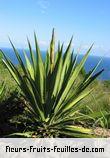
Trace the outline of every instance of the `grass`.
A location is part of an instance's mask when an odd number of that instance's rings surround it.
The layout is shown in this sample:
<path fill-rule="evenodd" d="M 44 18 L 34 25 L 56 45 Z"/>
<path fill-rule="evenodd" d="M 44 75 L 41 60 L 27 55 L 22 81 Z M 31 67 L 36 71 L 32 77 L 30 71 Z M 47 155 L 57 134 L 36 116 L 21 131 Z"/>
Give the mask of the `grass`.
<path fill-rule="evenodd" d="M 0 60 L 0 86 L 4 81 L 6 86 L 7 85 L 5 88 L 5 91 L 3 99 L 4 100 L 8 97 L 9 97 L 12 92 L 17 88 L 17 86 L 15 82 L 6 68 Z"/>

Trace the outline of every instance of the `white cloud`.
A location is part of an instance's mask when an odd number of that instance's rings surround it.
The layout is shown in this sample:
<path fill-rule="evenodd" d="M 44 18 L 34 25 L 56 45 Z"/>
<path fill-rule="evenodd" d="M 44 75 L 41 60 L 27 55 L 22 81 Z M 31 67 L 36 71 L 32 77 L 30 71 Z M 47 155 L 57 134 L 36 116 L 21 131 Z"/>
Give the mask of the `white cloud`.
<path fill-rule="evenodd" d="M 92 50 L 91 51 L 91 55 L 100 56 L 106 57 L 110 57 L 110 48 L 108 47 L 103 46 L 105 45 L 95 45 L 94 43 Z M 81 50 L 84 50 L 84 52 L 89 49 L 91 45 L 87 44 L 88 45 L 82 45 Z"/>
<path fill-rule="evenodd" d="M 48 42 L 41 40 L 39 43 L 41 46 L 46 47 L 48 46 Z"/>
<path fill-rule="evenodd" d="M 90 54 L 95 56 L 110 57 L 110 47 L 106 47 L 105 45 L 98 44 L 100 45 L 97 44 L 94 44 Z M 76 43 L 73 42 L 72 47 L 74 48 L 75 52 L 77 52 L 81 54 L 85 54 L 88 49 L 89 49 L 92 44 L 82 44 L 84 43 L 80 44 Z M 65 46 L 66 48 L 68 44 L 68 43 L 66 41 Z"/>
<path fill-rule="evenodd" d="M 41 12 L 42 13 L 46 13 L 48 8 L 49 8 L 50 4 L 50 1 L 48 0 L 38 0 L 37 3 L 40 8 Z"/>

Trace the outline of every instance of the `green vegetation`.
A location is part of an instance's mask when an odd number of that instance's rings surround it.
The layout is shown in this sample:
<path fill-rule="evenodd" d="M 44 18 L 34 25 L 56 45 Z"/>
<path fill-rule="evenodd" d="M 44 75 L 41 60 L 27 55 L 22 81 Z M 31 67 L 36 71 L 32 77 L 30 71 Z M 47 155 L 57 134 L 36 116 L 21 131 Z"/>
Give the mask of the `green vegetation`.
<path fill-rule="evenodd" d="M 2 97 L 4 90 L 4 82 L 0 88 L 0 99 Z"/>
<path fill-rule="evenodd" d="M 24 51 L 25 60 L 27 61 L 25 65 L 23 61 L 19 55 L 19 53 L 10 40 L 12 46 L 19 63 L 19 67 L 14 65 L 5 55 L 5 53 L 1 51 L 4 58 L 0 65 L 1 69 L 0 70 L 2 75 L 0 78 L 1 82 L 5 77 L 5 84 L 8 89 L 6 87 L 4 98 L 0 106 L 2 109 L 0 113 L 1 120 L 0 124 L 5 124 L 5 120 L 7 122 L 9 130 L 5 132 L 2 125 L 0 125 L 0 128 L 2 128 L 2 133 L 0 133 L 1 137 L 94 137 L 98 136 L 97 133 L 97 127 L 106 128 L 110 128 L 109 109 L 110 109 L 109 90 L 108 85 L 110 86 L 108 82 L 97 81 L 96 78 L 101 74 L 103 70 L 95 74 L 94 73 L 100 63 L 100 62 L 92 69 L 90 73 L 86 74 L 84 70 L 84 65 L 87 59 L 92 47 L 92 45 L 83 58 L 79 64 L 76 63 L 77 55 L 73 54 L 71 49 L 72 39 L 70 41 L 66 50 L 63 55 L 63 45 L 58 44 L 58 48 L 55 52 L 55 42 L 54 31 L 53 29 L 52 37 L 49 48 L 47 52 L 45 61 L 43 61 L 39 47 L 37 41 L 36 35 L 34 34 L 36 51 L 34 54 L 30 43 L 28 39 L 28 43 L 30 54 L 30 60 L 27 56 L 26 52 Z M 4 119 L 4 115 L 8 111 L 8 117 Z M 102 137 L 107 137 L 108 135 L 101 134 Z M 103 93 L 108 92 L 105 94 Z"/>

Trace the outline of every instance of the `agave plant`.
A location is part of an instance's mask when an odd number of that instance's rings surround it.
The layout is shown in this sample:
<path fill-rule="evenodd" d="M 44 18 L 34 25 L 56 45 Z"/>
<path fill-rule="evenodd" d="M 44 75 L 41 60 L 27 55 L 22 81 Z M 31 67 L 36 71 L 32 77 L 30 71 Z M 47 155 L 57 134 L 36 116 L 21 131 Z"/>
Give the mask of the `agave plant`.
<path fill-rule="evenodd" d="M 0 100 L 2 96 L 4 91 L 5 85 L 3 82 L 2 85 L 0 88 Z"/>
<path fill-rule="evenodd" d="M 63 45 L 58 44 L 58 48 L 55 52 L 55 41 L 54 30 L 52 31 L 52 37 L 48 51 L 47 51 L 45 60 L 43 60 L 38 44 L 35 32 L 34 34 L 35 42 L 35 47 L 36 49 L 34 53 L 29 40 L 27 40 L 28 42 L 30 57 L 28 57 L 26 51 L 23 52 L 25 57 L 26 63 L 24 62 L 19 53 L 10 40 L 12 46 L 22 71 L 22 74 L 8 57 L 2 52 L 4 56 L 4 60 L 3 61 L 6 66 L 13 77 L 22 91 L 22 95 L 27 101 L 26 105 L 29 113 L 27 117 L 31 122 L 31 128 L 25 132 L 20 134 L 19 132 L 15 134 L 28 137 L 59 137 L 63 135 L 71 137 L 91 137 L 95 135 L 92 129 L 81 127 L 75 124 L 76 119 L 78 121 L 88 119 L 93 119 L 93 115 L 85 115 L 80 112 L 82 106 L 79 102 L 92 92 L 92 89 L 87 88 L 102 72 L 103 70 L 95 74 L 94 73 L 99 63 L 92 69 L 90 73 L 85 76 L 80 82 L 77 82 L 79 76 L 84 65 L 91 50 L 92 46 L 90 48 L 86 53 L 80 62 L 81 63 L 77 63 L 77 55 L 75 55 L 71 48 L 72 37 L 65 52 L 63 50 Z"/>

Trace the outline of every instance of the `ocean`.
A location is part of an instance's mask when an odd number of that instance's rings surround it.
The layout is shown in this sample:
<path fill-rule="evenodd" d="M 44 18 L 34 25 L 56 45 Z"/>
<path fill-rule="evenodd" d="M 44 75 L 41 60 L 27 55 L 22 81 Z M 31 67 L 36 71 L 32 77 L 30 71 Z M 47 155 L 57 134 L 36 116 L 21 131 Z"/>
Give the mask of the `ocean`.
<path fill-rule="evenodd" d="M 110 58 L 108 57 L 103 57 L 102 60 L 101 64 L 98 66 L 100 67 L 98 67 L 96 72 L 101 71 L 99 70 L 104 69 L 104 71 L 100 76 L 98 79 L 101 80 L 110 80 Z M 89 56 L 85 64 L 85 68 L 86 72 L 88 72 L 100 61 L 101 57 L 89 55 Z M 4 51 L 7 56 L 11 59 L 14 64 L 18 64 L 17 61 L 17 60 L 13 51 L 11 48 L 3 48 L 2 50 Z M 20 54 L 23 60 L 24 60 L 24 56 L 23 55 L 22 50 L 19 49 Z M 78 62 L 82 59 L 83 55 L 79 55 L 78 60 Z M 45 58 L 45 51 L 42 51 L 42 57 Z M 28 55 L 28 50 L 27 53 Z"/>

